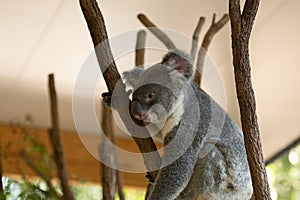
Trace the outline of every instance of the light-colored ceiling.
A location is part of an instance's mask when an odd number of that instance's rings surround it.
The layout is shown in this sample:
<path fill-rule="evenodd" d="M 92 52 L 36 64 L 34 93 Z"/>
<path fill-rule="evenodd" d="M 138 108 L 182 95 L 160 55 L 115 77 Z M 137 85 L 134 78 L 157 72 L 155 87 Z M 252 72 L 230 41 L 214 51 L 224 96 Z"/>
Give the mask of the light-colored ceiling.
<path fill-rule="evenodd" d="M 1 0 L 0 5 L 0 66 L 1 70 L 0 79 L 0 122 L 6 124 L 14 120 L 22 120 L 26 114 L 30 114 L 38 127 L 45 128 L 50 126 L 50 120 L 47 82 L 47 74 L 54 72 L 56 79 L 56 86 L 59 98 L 59 105 L 60 123 L 62 129 L 75 131 L 72 112 L 72 95 L 76 78 L 83 64 L 92 51 L 92 44 L 87 27 L 77 0 L 51 0 L 46 1 L 34 0 L 21 1 L 13 0 Z M 299 14 L 300 0 L 265 0 L 261 2 L 250 45 L 253 81 L 255 89 L 258 108 L 258 116 L 265 156 L 269 157 L 290 142 L 300 134 L 300 95 L 299 91 L 300 81 L 299 77 L 300 71 L 300 39 Z M 134 0 L 128 1 L 104 0 L 99 3 L 105 19 L 109 35 L 114 36 L 134 30 L 144 28 L 136 18 L 138 13 L 144 13 L 161 28 L 167 28 L 191 36 L 199 17 L 206 16 L 206 23 L 201 34 L 201 38 L 208 27 L 213 13 L 217 13 L 217 18 L 227 12 L 228 2 L 219 0 L 194 0 L 188 1 L 172 0 L 158 1 L 160 0 L 144 1 Z M 215 37 L 209 49 L 209 56 L 221 74 L 224 84 L 226 95 L 226 109 L 235 121 L 239 122 L 239 115 L 234 84 L 230 39 L 230 28 L 228 23 Z M 118 62 L 122 70 L 130 68 L 134 64 L 132 54 Z M 147 56 L 145 60 L 149 63 L 161 59 Z"/>

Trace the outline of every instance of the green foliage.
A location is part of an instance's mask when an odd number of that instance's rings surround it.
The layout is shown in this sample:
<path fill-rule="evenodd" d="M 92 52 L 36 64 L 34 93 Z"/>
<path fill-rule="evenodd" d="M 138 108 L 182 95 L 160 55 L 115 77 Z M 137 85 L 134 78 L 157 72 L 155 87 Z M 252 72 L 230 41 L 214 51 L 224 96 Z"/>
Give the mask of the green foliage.
<path fill-rule="evenodd" d="M 43 178 L 51 179 L 51 173 L 53 173 L 53 169 L 55 169 L 55 165 L 50 157 L 50 155 L 45 146 L 38 138 L 37 129 L 36 129 L 32 119 L 30 116 L 26 116 L 24 122 L 20 124 L 17 124 L 16 128 L 22 128 L 20 129 L 15 129 L 14 132 L 16 134 L 21 134 L 23 137 L 24 146 L 26 147 L 24 150 L 25 154 L 29 156 L 29 158 L 32 163 L 41 174 L 43 174 Z"/>
<path fill-rule="evenodd" d="M 74 198 L 79 200 L 82 199 L 97 200 L 101 200 L 102 198 L 102 188 L 98 185 L 85 184 L 85 182 L 82 182 L 78 184 L 74 184 L 72 187 L 72 191 L 74 196 Z"/>
<path fill-rule="evenodd" d="M 22 178 L 17 180 L 8 177 L 3 178 L 4 186 L 4 195 L 7 199 L 15 200 L 19 200 L 27 199 L 25 200 L 57 199 L 57 194 L 60 194 L 59 186 L 52 190 L 47 186 L 46 181 L 50 182 L 51 176 L 54 172 L 55 167 L 53 162 L 48 151 L 44 144 L 40 141 L 38 137 L 37 130 L 34 125 L 32 118 L 27 115 L 22 123 L 16 123 L 12 125 L 12 133 L 21 135 L 24 148 L 20 153 L 23 157 L 25 161 L 41 178 L 33 181 L 27 178 L 26 174 L 23 174 L 22 169 L 19 169 Z M 13 141 L 11 141 L 1 149 L 3 153 L 3 157 L 10 163 L 9 159 L 12 151 L 11 148 L 13 144 Z M 5 198 L 0 196 L 0 200 L 5 199 Z"/>
<path fill-rule="evenodd" d="M 27 116 L 22 123 L 16 123 L 12 125 L 13 129 L 12 130 L 13 134 L 20 134 L 24 140 L 22 140 L 24 148 L 22 153 L 26 155 L 27 163 L 29 162 L 35 169 L 41 177 L 36 179 L 30 179 L 24 174 L 22 174 L 22 169 L 20 169 L 21 178 L 3 177 L 4 194 L 0 194 L 0 200 L 56 200 L 58 198 L 48 186 L 45 180 L 51 181 L 51 176 L 54 172 L 55 166 L 48 151 L 44 144 L 40 141 L 31 116 Z M 98 185 L 93 184 L 81 181 L 80 183 L 72 185 L 71 188 L 75 199 L 102 200 L 102 188 Z M 135 200 L 140 200 L 144 199 L 145 192 L 140 190 L 126 189 L 125 192 L 126 199 Z M 13 144 L 13 141 L 11 141 L 1 149 L 3 157 L 9 160 L 11 153 L 11 148 Z M 60 196 L 62 196 L 61 190 L 59 184 L 52 184 L 56 193 Z M 118 200 L 118 195 L 116 195 Z"/>
<path fill-rule="evenodd" d="M 128 189 L 127 189 L 124 191 L 126 199 L 131 200 L 144 200 L 145 198 L 145 190 Z"/>
<path fill-rule="evenodd" d="M 5 177 L 3 178 L 4 186 L 4 194 L 6 198 L 6 200 L 42 200 L 44 199 L 55 200 L 55 198 L 47 188 L 45 184 L 42 180 L 33 181 L 29 181 L 25 179 L 17 180 L 11 178 Z"/>
<path fill-rule="evenodd" d="M 300 155 L 300 144 L 298 146 L 285 155 L 281 158 L 277 160 L 273 163 L 267 166 L 267 170 L 271 185 L 272 194 L 273 196 L 273 200 L 300 200 L 300 161 L 299 163 Z"/>

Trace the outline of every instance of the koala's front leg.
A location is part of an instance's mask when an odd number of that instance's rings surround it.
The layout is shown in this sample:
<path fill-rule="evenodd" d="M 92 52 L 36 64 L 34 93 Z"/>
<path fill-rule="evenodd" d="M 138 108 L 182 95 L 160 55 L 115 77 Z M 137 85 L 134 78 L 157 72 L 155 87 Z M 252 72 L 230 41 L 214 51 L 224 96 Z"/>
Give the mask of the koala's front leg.
<path fill-rule="evenodd" d="M 164 167 L 160 170 L 158 175 L 156 179 L 152 190 L 149 196 L 148 200 L 173 200 L 182 192 L 189 182 L 193 173 L 193 170 L 198 158 L 197 153 L 192 148 L 188 148 L 185 153 L 172 163 Z M 163 163 L 166 158 L 166 160 L 170 159 L 168 153 L 169 152 L 164 152 L 163 159 Z"/>

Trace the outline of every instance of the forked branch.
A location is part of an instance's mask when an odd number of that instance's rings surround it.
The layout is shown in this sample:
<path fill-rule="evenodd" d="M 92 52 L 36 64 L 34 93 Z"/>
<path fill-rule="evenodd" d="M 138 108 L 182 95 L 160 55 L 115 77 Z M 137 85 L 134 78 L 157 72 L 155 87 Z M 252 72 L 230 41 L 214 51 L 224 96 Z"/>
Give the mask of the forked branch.
<path fill-rule="evenodd" d="M 206 33 L 204 37 L 202 42 L 201 47 L 198 52 L 198 56 L 196 66 L 197 72 L 194 79 L 197 84 L 199 85 L 201 84 L 203 69 L 206 54 L 213 38 L 218 31 L 229 21 L 229 17 L 228 14 L 224 14 L 222 18 L 219 21 L 215 22 L 216 16 L 216 14 L 213 14 L 212 24 Z"/>
<path fill-rule="evenodd" d="M 236 89 L 240 110 L 242 126 L 243 131 L 248 162 L 249 164 L 254 192 L 253 198 L 260 200 L 271 200 L 269 185 L 264 163 L 262 148 L 256 112 L 256 105 L 255 96 L 251 80 L 251 69 L 249 55 L 249 41 L 254 21 L 259 5 L 260 0 L 247 0 L 241 15 L 240 4 L 240 0 L 229 0 L 229 13 L 231 24 L 233 61 L 235 77 Z"/>

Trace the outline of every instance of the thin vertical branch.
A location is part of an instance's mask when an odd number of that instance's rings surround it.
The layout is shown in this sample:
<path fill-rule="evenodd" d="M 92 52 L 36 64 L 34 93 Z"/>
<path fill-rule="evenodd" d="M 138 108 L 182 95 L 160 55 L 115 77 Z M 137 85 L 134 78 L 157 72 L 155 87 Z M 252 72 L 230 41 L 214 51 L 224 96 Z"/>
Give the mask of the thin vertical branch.
<path fill-rule="evenodd" d="M 202 76 L 204 63 L 207 51 L 212 40 L 215 35 L 221 28 L 225 26 L 225 24 L 229 21 L 229 17 L 228 14 L 224 14 L 222 18 L 217 22 L 215 22 L 216 14 L 213 15 L 212 23 L 210 27 L 206 33 L 204 37 L 202 42 L 201 47 L 198 52 L 198 60 L 197 58 L 196 68 L 199 73 L 196 73 L 194 79 L 197 84 L 200 85 L 201 83 Z"/>
<path fill-rule="evenodd" d="M 114 138 L 112 126 L 112 117 L 111 112 L 102 102 L 102 121 L 101 126 L 103 130 L 104 134 L 106 138 L 103 138 L 101 145 L 100 143 L 100 148 L 99 150 L 101 159 L 104 163 L 101 163 L 102 175 L 102 185 L 103 189 L 102 191 L 104 200 L 114 200 L 115 198 L 117 182 L 116 168 L 116 158 L 114 146 L 113 147 L 114 142 Z M 111 166 L 115 166 L 114 168 L 111 168 Z M 108 166 L 106 165 L 104 164 L 108 164 Z"/>
<path fill-rule="evenodd" d="M 140 150 L 143 154 L 144 163 L 148 171 L 152 171 L 149 173 L 154 180 L 157 175 L 158 171 L 153 169 L 159 169 L 161 163 L 161 159 L 157 151 L 157 149 L 150 135 L 146 129 L 142 127 L 136 127 L 134 123 L 131 118 L 130 114 L 124 102 L 128 101 L 128 95 L 125 90 L 125 85 L 122 83 L 115 87 L 115 86 L 121 77 L 118 71 L 115 63 L 113 57 L 110 47 L 106 30 L 104 19 L 100 10 L 95 0 L 79 0 L 81 8 L 89 29 L 91 37 L 93 41 L 96 52 L 97 59 L 101 70 L 103 74 L 106 84 L 110 93 L 114 93 L 118 94 L 118 98 L 115 99 L 115 108 L 118 112 L 123 122 L 128 130 L 131 134 L 140 135 L 141 137 L 132 136 L 137 144 Z M 144 154 L 148 152 L 154 152 L 151 154 Z M 101 44 L 100 48 L 99 48 L 98 44 Z"/>
<path fill-rule="evenodd" d="M 135 66 L 138 67 L 143 67 L 144 63 L 145 51 L 146 33 L 146 31 L 142 30 L 138 32 L 137 36 L 135 56 Z"/>
<path fill-rule="evenodd" d="M 4 191 L 2 179 L 3 175 L 2 162 L 2 149 L 0 145 L 0 198 L 2 195 L 5 199 L 4 192 Z"/>
<path fill-rule="evenodd" d="M 51 129 L 49 129 L 48 133 L 53 150 L 54 156 L 54 160 L 57 168 L 57 172 L 59 180 L 60 180 L 63 194 L 63 198 L 67 200 L 74 200 L 74 198 L 68 183 L 68 179 L 67 168 L 66 168 L 62 142 L 59 131 L 59 122 L 58 113 L 57 98 L 55 88 L 54 76 L 53 74 L 49 74 L 48 78 L 49 84 L 49 93 L 50 97 L 51 113 L 52 125 Z"/>
<path fill-rule="evenodd" d="M 119 198 L 121 200 L 125 200 L 125 196 L 123 188 L 123 179 L 121 175 L 121 172 L 119 171 L 117 171 L 117 186 Z"/>
<path fill-rule="evenodd" d="M 244 136 L 246 151 L 251 173 L 254 194 L 252 199 L 263 200 L 267 200 L 271 199 L 269 186 L 266 172 L 264 162 L 259 129 L 256 112 L 256 105 L 255 96 L 251 80 L 251 69 L 249 55 L 249 41 L 254 21 L 259 5 L 260 0 L 247 0 L 244 7 L 242 14 L 240 8 L 240 0 L 229 0 L 229 13 L 231 25 L 232 37 L 232 43 L 233 61 L 237 96 L 240 108 L 241 119 Z"/>
<path fill-rule="evenodd" d="M 142 24 L 158 38 L 167 48 L 167 49 L 171 50 L 172 49 L 176 49 L 176 47 L 175 45 L 169 37 L 162 31 L 152 22 L 143 14 L 139 14 L 138 17 L 138 18 Z"/>
<path fill-rule="evenodd" d="M 195 59 L 198 45 L 199 37 L 201 31 L 205 21 L 205 18 L 204 17 L 200 17 L 197 25 L 194 31 L 192 39 L 193 39 L 192 43 L 191 52 L 190 50 L 190 55 L 193 60 Z"/>

